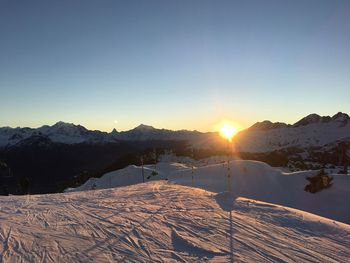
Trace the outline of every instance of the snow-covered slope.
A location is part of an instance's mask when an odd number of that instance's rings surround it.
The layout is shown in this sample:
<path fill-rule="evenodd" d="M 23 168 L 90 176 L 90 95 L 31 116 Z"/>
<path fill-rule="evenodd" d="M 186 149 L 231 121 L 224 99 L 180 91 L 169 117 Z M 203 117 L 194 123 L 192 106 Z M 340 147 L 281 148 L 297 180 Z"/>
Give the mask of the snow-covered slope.
<path fill-rule="evenodd" d="M 187 186 L 193 186 L 217 193 L 231 189 L 233 193 L 239 196 L 286 206 L 302 210 L 350 224 L 350 214 L 348 200 L 350 200 L 350 176 L 338 175 L 334 175 L 334 182 L 332 187 L 315 194 L 303 191 L 307 182 L 306 177 L 314 174 L 318 171 L 309 171 L 290 173 L 284 173 L 262 162 L 241 160 L 230 160 L 230 170 L 231 178 L 229 182 L 227 175 L 227 164 L 223 163 L 206 165 L 205 163 L 193 163 L 195 167 L 192 180 L 192 172 L 191 163 L 184 164 L 176 163 L 158 163 L 156 169 L 159 175 L 151 176 L 154 166 L 145 166 L 144 171 L 146 181 L 167 179 L 172 182 Z M 93 189 L 101 189 L 129 185 L 143 182 L 142 172 L 142 168 L 137 166 L 129 166 L 129 167 L 106 174 L 99 179 L 93 178 L 89 180 L 81 186 L 75 189 L 68 189 L 71 191 L 81 191 Z M 150 175 L 150 179 L 146 178 Z"/>
<path fill-rule="evenodd" d="M 95 189 L 101 189 L 125 186 L 145 182 L 156 180 L 166 180 L 171 177 L 174 172 L 183 172 L 192 171 L 192 168 L 197 169 L 204 166 L 215 164 L 222 164 L 227 161 L 227 156 L 214 156 L 199 160 L 194 160 L 188 157 L 181 157 L 169 154 L 171 155 L 162 155 L 160 158 L 160 162 L 155 165 L 145 165 L 142 172 L 142 166 L 131 165 L 124 168 L 104 174 L 101 178 L 90 178 L 82 185 L 76 188 L 70 188 L 66 190 L 66 192 L 79 191 L 83 191 Z M 231 161 L 236 160 L 232 156 Z"/>
<path fill-rule="evenodd" d="M 97 189 L 101 189 L 117 187 L 126 186 L 141 183 L 145 180 L 145 182 L 156 180 L 163 180 L 167 178 L 168 173 L 178 169 L 188 169 L 188 167 L 184 165 L 175 163 L 161 163 L 156 166 L 150 165 L 145 166 L 142 173 L 142 168 L 134 165 L 131 165 L 123 169 L 118 170 L 108 173 L 104 175 L 100 178 L 91 178 L 82 185 L 76 188 L 67 189 L 66 192 L 79 191 L 83 191 Z M 152 175 L 155 171 L 157 171 L 157 174 Z"/>
<path fill-rule="evenodd" d="M 226 193 L 217 194 L 198 189 L 167 183 L 163 181 L 105 190 L 49 195 L 0 197 L 0 262 L 208 262 L 347 262 L 350 257 L 350 226 L 294 209 L 242 198 L 238 198 Z"/>
<path fill-rule="evenodd" d="M 99 131 L 91 131 L 80 125 L 75 125 L 71 123 L 58 122 L 52 126 L 45 125 L 37 129 L 38 132 L 43 135 L 46 136 L 55 142 L 59 142 L 69 144 L 85 142 L 110 142 L 114 140 L 110 137 L 108 133 Z"/>
<path fill-rule="evenodd" d="M 350 139 L 350 117 L 344 113 L 338 113 L 332 117 L 326 116 L 322 117 L 316 114 L 312 114 L 304 118 L 293 125 L 289 125 L 278 123 L 264 122 L 255 124 L 250 128 L 239 133 L 234 140 L 236 150 L 242 152 L 267 152 L 288 147 L 295 147 L 306 148 L 312 146 L 321 146 L 344 139 Z"/>
<path fill-rule="evenodd" d="M 308 184 L 306 177 L 317 173 L 317 171 L 309 171 L 290 173 L 283 173 L 279 170 L 273 168 L 262 162 L 250 161 L 241 161 L 237 160 L 231 162 L 230 167 L 231 180 L 228 180 L 227 173 L 227 166 L 223 165 L 213 165 L 199 168 L 195 170 L 194 181 L 194 186 L 214 192 L 219 192 L 231 189 L 235 195 L 290 207 L 298 209 L 340 221 L 350 223 L 350 216 L 348 200 L 350 199 L 350 177 L 342 175 L 333 175 L 334 178 L 332 187 L 315 194 L 303 191 L 306 184 Z M 187 185 L 192 185 L 191 172 L 187 170 L 182 172 L 176 172 L 170 175 L 168 179 L 178 184 Z"/>

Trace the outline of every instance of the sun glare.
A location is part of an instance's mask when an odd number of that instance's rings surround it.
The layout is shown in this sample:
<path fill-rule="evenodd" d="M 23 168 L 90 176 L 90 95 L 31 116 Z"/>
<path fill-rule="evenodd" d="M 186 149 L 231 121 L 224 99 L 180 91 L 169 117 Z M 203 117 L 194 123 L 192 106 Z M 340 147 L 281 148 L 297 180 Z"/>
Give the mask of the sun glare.
<path fill-rule="evenodd" d="M 231 142 L 233 137 L 237 131 L 236 128 L 229 124 L 224 124 L 224 126 L 220 129 L 220 133 L 222 137 L 223 137 Z"/>

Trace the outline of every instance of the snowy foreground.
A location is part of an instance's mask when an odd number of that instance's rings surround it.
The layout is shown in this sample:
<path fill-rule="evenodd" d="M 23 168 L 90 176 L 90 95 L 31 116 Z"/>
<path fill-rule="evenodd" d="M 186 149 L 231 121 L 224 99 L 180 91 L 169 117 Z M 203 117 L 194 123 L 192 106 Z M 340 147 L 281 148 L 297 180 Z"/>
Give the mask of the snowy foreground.
<path fill-rule="evenodd" d="M 187 186 L 192 186 L 213 192 L 218 193 L 231 189 L 234 194 L 238 196 L 285 206 L 305 211 L 345 223 L 350 224 L 350 211 L 349 207 L 350 193 L 350 176 L 338 175 L 334 175 L 333 186 L 318 193 L 314 194 L 304 191 L 305 184 L 309 184 L 305 177 L 314 175 L 318 171 L 306 171 L 290 173 L 285 173 L 262 162 L 242 160 L 230 160 L 230 171 L 231 177 L 228 181 L 227 174 L 227 163 L 218 163 L 223 159 L 211 158 L 205 161 L 196 162 L 192 181 L 192 170 L 189 163 L 163 162 L 156 165 L 158 176 L 152 176 L 148 179 L 154 169 L 152 165 L 145 167 L 144 172 L 146 180 L 156 180 L 167 179 L 171 182 Z M 101 189 L 131 185 L 142 182 L 142 174 L 141 167 L 135 166 L 127 166 L 129 167 L 106 174 L 100 178 L 92 178 L 83 185 L 75 189 L 70 189 L 70 191 L 83 191 L 93 189 Z"/>
<path fill-rule="evenodd" d="M 111 189 L 60 194 L 29 196 L 0 197 L 0 256 L 0 262 L 169 262 L 195 262 L 200 261 L 233 262 L 348 262 L 350 257 L 350 225 L 345 224 L 301 211 L 276 205 L 233 196 L 226 192 L 216 193 L 163 181 L 156 181 L 136 185 Z"/>

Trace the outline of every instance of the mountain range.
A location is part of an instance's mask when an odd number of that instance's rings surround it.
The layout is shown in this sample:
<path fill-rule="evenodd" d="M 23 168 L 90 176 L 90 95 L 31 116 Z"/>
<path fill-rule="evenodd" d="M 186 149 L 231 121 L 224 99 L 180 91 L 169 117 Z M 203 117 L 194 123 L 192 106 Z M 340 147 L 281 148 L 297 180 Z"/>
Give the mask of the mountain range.
<path fill-rule="evenodd" d="M 98 143 L 114 143 L 122 141 L 177 140 L 187 141 L 196 147 L 205 147 L 212 148 L 219 145 L 223 145 L 222 141 L 217 132 L 210 132 L 204 133 L 196 131 L 181 130 L 175 131 L 164 129 L 159 129 L 146 125 L 142 124 L 131 130 L 119 132 L 115 130 L 109 133 L 96 130 L 89 130 L 82 126 L 63 122 L 58 122 L 51 126 L 45 125 L 39 128 L 16 128 L 6 127 L 0 128 L 0 147 L 8 147 L 28 145 L 35 143 L 49 144 L 50 142 L 68 144 L 72 144 L 87 143 L 91 144 Z M 266 120 L 262 122 L 258 122 L 247 129 L 242 131 L 237 134 L 234 140 L 235 147 L 240 151 L 245 152 L 267 152 L 277 150 L 288 147 L 304 147 L 321 146 L 341 140 L 346 140 L 350 138 L 350 116 L 345 113 L 339 112 L 333 116 L 322 116 L 315 114 L 311 114 L 303 118 L 292 125 L 280 122 L 273 122 Z"/>
<path fill-rule="evenodd" d="M 39 128 L 16 128 L 6 127 L 0 128 L 0 147 L 19 146 L 31 143 L 40 137 L 53 142 L 67 144 L 90 143 L 111 143 L 121 141 L 136 141 L 159 140 L 194 140 L 209 134 L 196 131 L 191 131 L 183 130 L 175 131 L 164 129 L 157 129 L 151 126 L 142 124 L 131 130 L 127 131 L 118 132 L 114 129 L 111 133 L 94 130 L 89 130 L 82 126 L 60 121 L 51 126 L 45 125 Z"/>
<path fill-rule="evenodd" d="M 116 170 L 131 164 L 140 164 L 140 156 L 145 156 L 145 163 L 154 163 L 152 155 L 155 151 L 159 154 L 166 151 L 171 151 L 178 155 L 192 156 L 198 159 L 215 155 L 227 154 L 227 142 L 216 132 L 203 133 L 196 131 L 156 129 L 152 126 L 142 125 L 128 131 L 118 132 L 114 129 L 111 133 L 106 132 L 89 130 L 82 126 L 63 122 L 59 122 L 51 126 L 45 125 L 37 129 L 29 128 L 12 128 L 8 127 L 0 128 L 0 162 L 5 162 L 10 169 L 0 168 L 0 193 L 2 185 L 8 187 L 9 193 L 18 193 L 18 182 L 23 178 L 28 178 L 30 182 L 31 193 L 40 193 L 57 192 L 71 186 L 76 186 L 84 182 L 91 177 L 99 177 L 108 172 Z M 339 161 L 339 142 L 346 142 L 350 147 L 350 117 L 344 113 L 338 113 L 333 116 L 321 116 L 314 114 L 309 115 L 292 125 L 278 122 L 274 123 L 269 121 L 258 122 L 249 128 L 238 133 L 233 140 L 233 145 L 242 159 L 257 160 L 268 163 L 273 166 L 281 166 L 285 167 L 290 165 L 304 169 L 312 168 L 304 166 L 306 162 L 337 165 Z M 190 147 L 194 148 L 193 152 Z"/>

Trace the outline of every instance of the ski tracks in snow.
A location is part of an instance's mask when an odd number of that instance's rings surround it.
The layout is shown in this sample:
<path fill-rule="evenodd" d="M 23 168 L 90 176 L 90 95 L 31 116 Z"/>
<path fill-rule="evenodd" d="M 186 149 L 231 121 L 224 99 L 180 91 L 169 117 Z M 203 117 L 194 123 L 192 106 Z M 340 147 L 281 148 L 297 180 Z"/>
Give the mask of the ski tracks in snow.
<path fill-rule="evenodd" d="M 218 195 L 202 190 L 159 181 L 119 188 L 83 192 L 22 197 L 0 197 L 0 262 L 163 262 L 167 261 L 180 262 L 212 261 L 219 262 L 308 262 L 312 261 L 333 262 L 346 262 L 350 256 L 350 226 L 300 211 L 243 198 L 230 199 L 228 195 Z"/>

